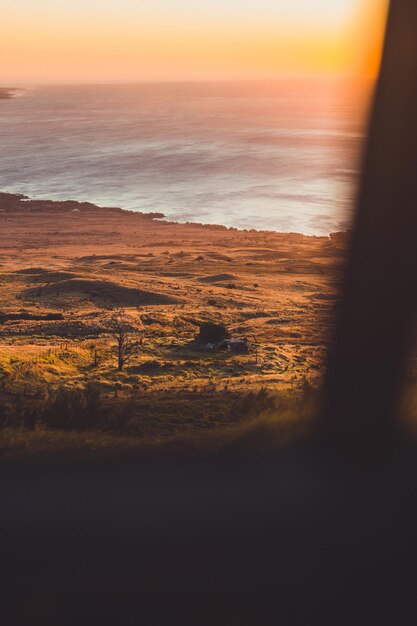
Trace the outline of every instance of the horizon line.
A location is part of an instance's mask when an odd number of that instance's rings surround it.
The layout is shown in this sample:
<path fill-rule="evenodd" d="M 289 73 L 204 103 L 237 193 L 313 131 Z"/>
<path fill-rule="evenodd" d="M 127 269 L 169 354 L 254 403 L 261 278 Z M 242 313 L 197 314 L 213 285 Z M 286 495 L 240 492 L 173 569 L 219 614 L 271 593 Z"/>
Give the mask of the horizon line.
<path fill-rule="evenodd" d="M 232 77 L 228 78 L 224 77 L 212 78 L 167 78 L 120 80 L 99 81 L 91 80 L 74 80 L 66 81 L 44 80 L 37 81 L 33 80 L 4 81 L 0 80 L 0 88 L 14 90 L 47 86 L 120 86 L 152 84 L 192 84 L 247 83 L 268 83 L 286 81 L 335 81 L 365 83 L 373 83 L 377 80 L 377 76 L 360 76 L 352 74 L 329 74 L 315 73 L 302 75 L 298 74 L 292 74 L 275 76 L 255 77 Z M 9 85 L 12 82 L 14 86 Z"/>

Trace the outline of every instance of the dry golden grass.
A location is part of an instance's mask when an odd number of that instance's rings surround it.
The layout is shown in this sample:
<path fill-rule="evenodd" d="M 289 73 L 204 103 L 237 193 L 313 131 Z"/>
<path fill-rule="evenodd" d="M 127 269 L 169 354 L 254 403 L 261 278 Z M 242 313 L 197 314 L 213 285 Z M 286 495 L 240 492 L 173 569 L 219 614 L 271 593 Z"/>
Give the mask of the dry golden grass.
<path fill-rule="evenodd" d="M 300 235 L 249 231 L 157 221 L 151 216 L 95 207 L 89 204 L 30 201 L 0 193 L 0 280 L 3 296 L 0 313 L 0 379 L 2 404 L 16 417 L 6 424 L 8 430 L 28 421 L 35 441 L 47 441 L 42 413 L 61 394 L 79 395 L 83 402 L 94 387 L 103 415 L 94 427 L 103 436 L 125 436 L 156 440 L 225 429 L 249 418 L 241 399 L 264 388 L 278 405 L 283 398 L 300 397 L 306 385 L 319 388 L 322 378 L 328 338 L 332 325 L 347 237 L 307 237 Z M 106 322 L 116 309 L 123 308 L 139 328 L 142 342 L 136 355 L 123 372 L 117 372 L 112 341 L 106 331 Z M 242 356 L 198 350 L 192 342 L 202 321 L 224 323 L 234 337 L 247 337 L 254 345 L 251 354 Z M 266 408 L 261 404 L 250 411 L 249 419 Z M 82 430 L 82 424 L 75 424 L 66 431 Z M 131 416 L 123 419 L 123 410 Z"/>

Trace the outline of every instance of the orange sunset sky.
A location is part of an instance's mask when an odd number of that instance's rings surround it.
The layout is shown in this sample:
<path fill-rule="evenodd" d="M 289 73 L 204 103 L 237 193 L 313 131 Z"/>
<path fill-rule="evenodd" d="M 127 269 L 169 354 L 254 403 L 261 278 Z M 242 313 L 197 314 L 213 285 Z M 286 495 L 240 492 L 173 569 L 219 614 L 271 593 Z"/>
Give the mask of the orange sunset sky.
<path fill-rule="evenodd" d="M 13 0 L 0 10 L 1 27 L 0 50 L 0 84 L 96 82 L 122 82 L 146 80 L 180 80 L 246 78 L 270 78 L 285 75 L 329 75 L 373 77 L 378 67 L 387 0 L 183 0 Z"/>

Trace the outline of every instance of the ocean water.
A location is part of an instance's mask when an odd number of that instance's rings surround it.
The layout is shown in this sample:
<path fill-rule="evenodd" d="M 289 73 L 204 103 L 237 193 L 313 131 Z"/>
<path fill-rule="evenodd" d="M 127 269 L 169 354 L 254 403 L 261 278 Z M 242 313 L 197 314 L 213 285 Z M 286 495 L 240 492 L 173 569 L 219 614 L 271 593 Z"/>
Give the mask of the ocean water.
<path fill-rule="evenodd" d="M 171 220 L 222 224 L 230 226 L 324 235 L 347 227 L 350 223 L 352 202 L 355 196 L 369 89 L 334 81 L 289 81 L 272 82 L 194 83 L 171 83 L 107 86 L 46 86 L 29 89 L 12 100 L 0 100 L 0 190 L 22 192 L 34 198 L 71 199 L 147 212 L 159 211 Z"/>

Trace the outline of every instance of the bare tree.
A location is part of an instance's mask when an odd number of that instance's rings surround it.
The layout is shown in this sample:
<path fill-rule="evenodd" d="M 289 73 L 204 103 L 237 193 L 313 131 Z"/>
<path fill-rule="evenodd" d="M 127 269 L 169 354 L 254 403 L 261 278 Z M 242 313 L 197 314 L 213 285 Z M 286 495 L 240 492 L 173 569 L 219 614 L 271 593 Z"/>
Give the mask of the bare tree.
<path fill-rule="evenodd" d="M 109 334 L 115 342 L 116 346 L 116 351 L 118 363 L 118 370 L 122 371 L 124 367 L 132 358 L 137 352 L 141 343 L 139 336 L 139 330 L 132 319 L 128 317 L 124 311 L 118 311 L 111 316 L 106 325 L 107 330 Z"/>

